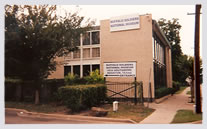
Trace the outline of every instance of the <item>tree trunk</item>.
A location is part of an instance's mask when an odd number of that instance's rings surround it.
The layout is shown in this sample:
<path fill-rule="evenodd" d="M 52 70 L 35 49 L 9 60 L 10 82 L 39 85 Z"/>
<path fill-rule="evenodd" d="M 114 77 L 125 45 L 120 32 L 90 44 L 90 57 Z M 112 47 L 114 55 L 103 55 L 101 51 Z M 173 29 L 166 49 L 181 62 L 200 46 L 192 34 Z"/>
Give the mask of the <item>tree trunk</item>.
<path fill-rule="evenodd" d="M 35 82 L 35 103 L 36 105 L 40 103 L 40 94 L 39 96 L 40 92 L 40 87 L 41 83 L 39 82 L 42 82 L 38 80 L 36 81 Z"/>
<path fill-rule="evenodd" d="M 40 103 L 39 98 L 39 92 L 37 88 L 35 91 L 35 103 L 36 105 Z"/>

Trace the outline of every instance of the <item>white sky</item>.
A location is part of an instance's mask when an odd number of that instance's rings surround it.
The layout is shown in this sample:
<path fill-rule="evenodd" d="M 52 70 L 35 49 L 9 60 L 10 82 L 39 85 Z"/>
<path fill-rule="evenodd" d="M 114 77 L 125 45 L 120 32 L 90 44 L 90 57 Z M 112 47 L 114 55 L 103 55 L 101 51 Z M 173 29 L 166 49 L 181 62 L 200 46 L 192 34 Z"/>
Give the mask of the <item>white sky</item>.
<path fill-rule="evenodd" d="M 195 5 L 69 5 L 63 5 L 59 7 L 61 9 L 60 13 L 64 13 L 63 9 L 64 10 L 68 12 L 74 12 L 79 11 L 79 15 L 84 16 L 87 18 L 96 19 L 96 25 L 99 25 L 99 21 L 105 19 L 109 19 L 110 17 L 124 15 L 137 13 L 142 14 L 152 14 L 152 18 L 156 20 L 163 18 L 169 20 L 173 18 L 178 18 L 180 23 L 182 27 L 180 32 L 181 40 L 181 45 L 183 53 L 189 55 L 193 56 L 194 54 L 194 37 L 195 19 L 195 15 L 187 15 L 187 13 L 194 13 L 195 11 Z M 200 40 L 201 42 L 201 48 L 202 48 L 202 35 L 201 36 Z M 202 33 L 202 23 L 200 28 Z M 201 22 L 202 20 L 202 14 L 201 16 Z M 201 52 L 202 54 L 202 49 L 201 50 L 200 48 Z"/>

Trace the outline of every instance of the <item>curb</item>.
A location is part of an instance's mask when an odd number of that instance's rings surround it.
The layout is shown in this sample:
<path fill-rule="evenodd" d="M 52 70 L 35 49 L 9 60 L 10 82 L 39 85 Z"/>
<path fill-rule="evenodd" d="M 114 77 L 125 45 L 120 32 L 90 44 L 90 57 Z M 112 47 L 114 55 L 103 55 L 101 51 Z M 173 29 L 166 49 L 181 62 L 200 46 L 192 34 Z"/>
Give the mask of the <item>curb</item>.
<path fill-rule="evenodd" d="M 190 124 L 202 124 L 202 120 L 200 120 L 198 121 L 191 122 L 188 124 L 192 123 Z"/>
<path fill-rule="evenodd" d="M 34 112 L 30 112 L 26 110 L 22 109 L 9 108 L 5 108 L 5 111 L 15 111 L 19 112 L 16 114 L 21 117 L 31 117 L 29 118 L 39 117 L 49 119 L 49 118 L 60 119 L 65 119 L 70 120 L 68 119 L 79 120 L 87 120 L 85 121 L 89 120 L 96 121 L 100 121 L 104 122 L 103 121 L 111 123 L 112 122 L 116 122 L 120 124 L 120 123 L 127 124 L 127 123 L 130 124 L 136 124 L 138 123 L 130 119 L 122 119 L 106 118 L 95 117 L 87 116 L 73 115 L 69 115 L 53 114 L 40 113 Z"/>
<path fill-rule="evenodd" d="M 163 102 L 168 99 L 168 98 L 172 96 L 171 94 L 169 95 L 168 95 L 158 99 L 155 99 L 154 103 L 155 102 L 157 104 L 159 104 Z"/>

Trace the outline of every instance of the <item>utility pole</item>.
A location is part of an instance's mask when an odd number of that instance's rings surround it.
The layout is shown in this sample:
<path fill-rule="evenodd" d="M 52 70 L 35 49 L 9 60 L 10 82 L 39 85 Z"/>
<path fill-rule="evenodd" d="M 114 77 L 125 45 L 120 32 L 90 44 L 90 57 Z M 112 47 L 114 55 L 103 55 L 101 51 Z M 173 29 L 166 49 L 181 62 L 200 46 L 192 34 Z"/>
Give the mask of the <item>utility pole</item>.
<path fill-rule="evenodd" d="M 196 9 L 195 22 L 195 48 L 194 46 L 195 50 L 195 56 L 194 60 L 195 58 L 194 64 L 195 62 L 194 68 L 195 66 L 194 70 L 195 80 L 195 106 L 196 104 L 195 111 L 197 113 L 201 113 L 201 103 L 200 88 L 200 50 L 199 52 L 200 46 L 200 13 L 201 5 L 199 4 L 200 5 L 196 5 Z"/>

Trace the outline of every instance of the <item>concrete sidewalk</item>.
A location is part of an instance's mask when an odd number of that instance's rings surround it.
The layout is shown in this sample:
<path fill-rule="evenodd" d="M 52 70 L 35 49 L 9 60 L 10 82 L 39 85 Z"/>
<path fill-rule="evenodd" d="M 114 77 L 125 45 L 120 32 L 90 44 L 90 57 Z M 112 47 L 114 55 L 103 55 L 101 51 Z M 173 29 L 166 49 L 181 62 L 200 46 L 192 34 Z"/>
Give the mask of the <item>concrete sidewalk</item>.
<path fill-rule="evenodd" d="M 170 124 L 172 121 L 177 111 L 177 110 L 184 109 L 194 110 L 193 105 L 192 103 L 188 103 L 188 97 L 190 96 L 185 93 L 190 90 L 190 87 L 187 87 L 182 93 L 178 94 L 174 94 L 173 96 L 169 96 L 166 100 L 158 104 L 154 103 L 150 103 L 149 106 L 151 108 L 157 109 L 152 114 L 139 123 L 140 124 Z"/>

